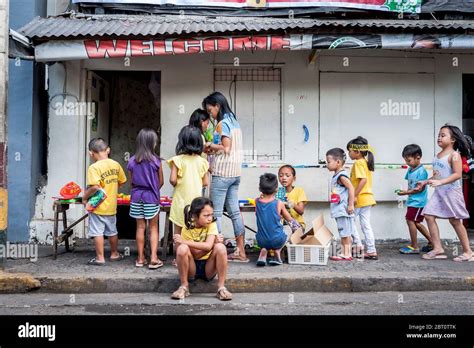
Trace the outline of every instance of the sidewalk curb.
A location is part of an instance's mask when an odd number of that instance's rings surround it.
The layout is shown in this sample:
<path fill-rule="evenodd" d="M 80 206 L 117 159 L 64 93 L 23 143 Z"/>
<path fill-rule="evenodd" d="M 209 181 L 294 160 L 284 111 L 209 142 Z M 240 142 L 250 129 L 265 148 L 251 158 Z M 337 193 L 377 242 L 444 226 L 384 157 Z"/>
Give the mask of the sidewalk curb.
<path fill-rule="evenodd" d="M 41 284 L 40 280 L 39 280 L 28 274 L 22 273 L 7 273 L 0 271 L 0 293 L 23 293 L 40 288 Z"/>
<path fill-rule="evenodd" d="M 356 277 L 352 276 L 281 278 L 280 277 L 264 278 L 250 277 L 246 278 L 242 276 L 238 278 L 230 278 L 225 282 L 230 291 L 238 293 L 248 292 L 372 292 L 395 291 L 474 291 L 474 277 L 470 276 L 448 277 L 421 277 L 417 278 L 409 277 Z M 36 281 L 41 282 L 40 292 L 77 294 L 78 293 L 140 293 L 147 292 L 172 293 L 179 285 L 179 279 L 175 277 L 156 278 L 150 277 L 103 277 L 99 278 L 89 277 L 38 277 Z M 212 293 L 216 291 L 216 281 L 206 282 L 200 280 L 190 283 L 190 291 L 196 293 Z M 19 291 L 13 287 L 13 292 L 25 292 L 21 286 Z"/>

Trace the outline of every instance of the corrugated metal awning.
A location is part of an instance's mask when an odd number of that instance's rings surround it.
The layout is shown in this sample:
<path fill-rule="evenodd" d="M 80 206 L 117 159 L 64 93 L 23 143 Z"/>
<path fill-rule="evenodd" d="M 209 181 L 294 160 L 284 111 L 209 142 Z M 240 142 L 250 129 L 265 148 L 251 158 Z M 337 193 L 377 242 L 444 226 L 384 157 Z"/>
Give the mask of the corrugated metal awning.
<path fill-rule="evenodd" d="M 163 16 L 153 15 L 86 15 L 80 14 L 67 17 L 36 18 L 31 22 L 18 30 L 22 34 L 35 41 L 44 41 L 64 39 L 105 38 L 103 37 L 115 38 L 135 36 L 140 37 L 171 36 L 206 34 L 255 33 L 268 33 L 276 31 L 292 32 L 327 29 L 353 31 L 357 29 L 361 32 L 372 30 L 385 31 L 436 31 L 461 32 L 474 29 L 474 21 L 462 20 L 389 20 L 367 19 L 332 20 L 327 19 L 291 18 L 232 17 L 183 16 L 167 15 Z"/>

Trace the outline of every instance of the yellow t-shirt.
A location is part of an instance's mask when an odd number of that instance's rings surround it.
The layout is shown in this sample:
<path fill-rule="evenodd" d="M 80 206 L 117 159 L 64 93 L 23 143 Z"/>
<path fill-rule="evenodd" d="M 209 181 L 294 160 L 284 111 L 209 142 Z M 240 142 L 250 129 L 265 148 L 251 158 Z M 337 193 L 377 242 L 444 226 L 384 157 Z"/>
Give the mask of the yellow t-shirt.
<path fill-rule="evenodd" d="M 208 235 L 218 235 L 218 230 L 217 225 L 214 221 L 206 228 L 200 228 L 188 229 L 184 226 L 181 233 L 181 236 L 183 240 L 198 242 L 206 242 Z M 212 250 L 205 255 L 198 260 L 207 260 L 211 254 Z"/>
<path fill-rule="evenodd" d="M 170 213 L 170 220 L 177 225 L 181 227 L 185 227 L 184 220 L 184 207 L 190 204 L 194 198 L 202 196 L 202 179 L 209 169 L 208 161 L 202 157 L 197 155 L 177 155 L 167 161 L 170 167 L 175 164 L 178 170 L 177 177 L 177 183 L 174 189 L 173 197 Z"/>
<path fill-rule="evenodd" d="M 356 189 L 361 179 L 367 179 L 366 183 L 363 187 L 359 194 L 356 198 L 356 202 L 355 207 L 358 208 L 367 206 L 371 206 L 376 204 L 373 194 L 372 189 L 372 172 L 368 169 L 368 165 L 366 159 L 360 159 L 356 160 L 352 167 L 350 177 L 351 182 L 355 189 Z"/>
<path fill-rule="evenodd" d="M 297 204 L 301 202 L 307 203 L 308 201 L 307 197 L 304 191 L 301 187 L 294 187 L 292 191 L 286 195 L 288 200 L 294 203 L 295 204 Z M 305 228 L 306 226 L 303 216 L 297 213 L 295 209 L 290 209 L 289 214 Z"/>
<path fill-rule="evenodd" d="M 94 214 L 101 215 L 116 215 L 118 186 L 126 182 L 127 180 L 124 171 L 119 163 L 109 158 L 108 159 L 100 160 L 91 165 L 88 169 L 87 178 L 87 185 L 89 186 L 100 185 L 105 191 L 108 197 L 94 210 Z"/>

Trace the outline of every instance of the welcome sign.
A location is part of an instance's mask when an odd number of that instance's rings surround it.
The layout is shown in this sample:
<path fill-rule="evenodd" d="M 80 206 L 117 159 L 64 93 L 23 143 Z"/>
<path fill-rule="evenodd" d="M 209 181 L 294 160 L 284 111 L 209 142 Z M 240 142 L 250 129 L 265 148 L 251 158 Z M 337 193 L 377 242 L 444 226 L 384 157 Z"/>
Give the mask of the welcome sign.
<path fill-rule="evenodd" d="M 376 34 L 341 35 L 329 34 L 291 34 L 287 35 L 226 36 L 218 37 L 210 37 L 155 39 L 119 39 L 51 41 L 35 46 L 35 61 L 56 61 L 90 59 L 128 58 L 154 56 L 209 53 L 228 52 L 263 51 L 291 51 L 321 49 L 462 49 L 474 49 L 474 35 L 457 34 L 451 35 Z"/>
<path fill-rule="evenodd" d="M 279 8 L 302 7 L 331 7 L 350 8 L 372 10 L 389 11 L 409 13 L 419 13 L 421 10 L 421 4 L 422 0 L 343 0 L 339 1 L 311 0 L 209 0 L 129 0 L 73 0 L 73 3 L 102 4 L 123 4 L 146 5 L 170 5 L 181 6 L 204 7 L 215 7 L 250 8 L 254 7 L 265 8 Z"/>

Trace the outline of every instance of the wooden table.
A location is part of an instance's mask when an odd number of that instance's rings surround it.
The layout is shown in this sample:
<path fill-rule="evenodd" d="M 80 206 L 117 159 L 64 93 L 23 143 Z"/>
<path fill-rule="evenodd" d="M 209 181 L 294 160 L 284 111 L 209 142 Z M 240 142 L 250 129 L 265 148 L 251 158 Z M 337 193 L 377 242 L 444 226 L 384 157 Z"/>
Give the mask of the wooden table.
<path fill-rule="evenodd" d="M 64 242 L 67 252 L 73 251 L 69 243 L 69 238 L 73 233 L 73 228 L 88 217 L 88 212 L 68 226 L 67 217 L 67 212 L 70 208 L 70 205 L 82 205 L 82 199 L 79 197 L 73 200 L 54 200 L 53 208 L 54 214 L 53 241 L 53 260 L 57 259 L 57 255 L 58 245 Z M 161 206 L 159 211 L 165 213 L 165 223 L 162 256 L 166 260 L 167 252 L 168 247 L 171 254 L 173 250 L 173 243 L 167 244 L 170 236 L 172 241 L 173 225 L 169 220 L 170 210 L 170 206 Z M 60 213 L 63 226 L 63 231 L 59 235 L 59 225 L 60 219 L 59 215 Z M 118 204 L 118 206 L 123 205 L 129 206 L 129 204 Z"/>

